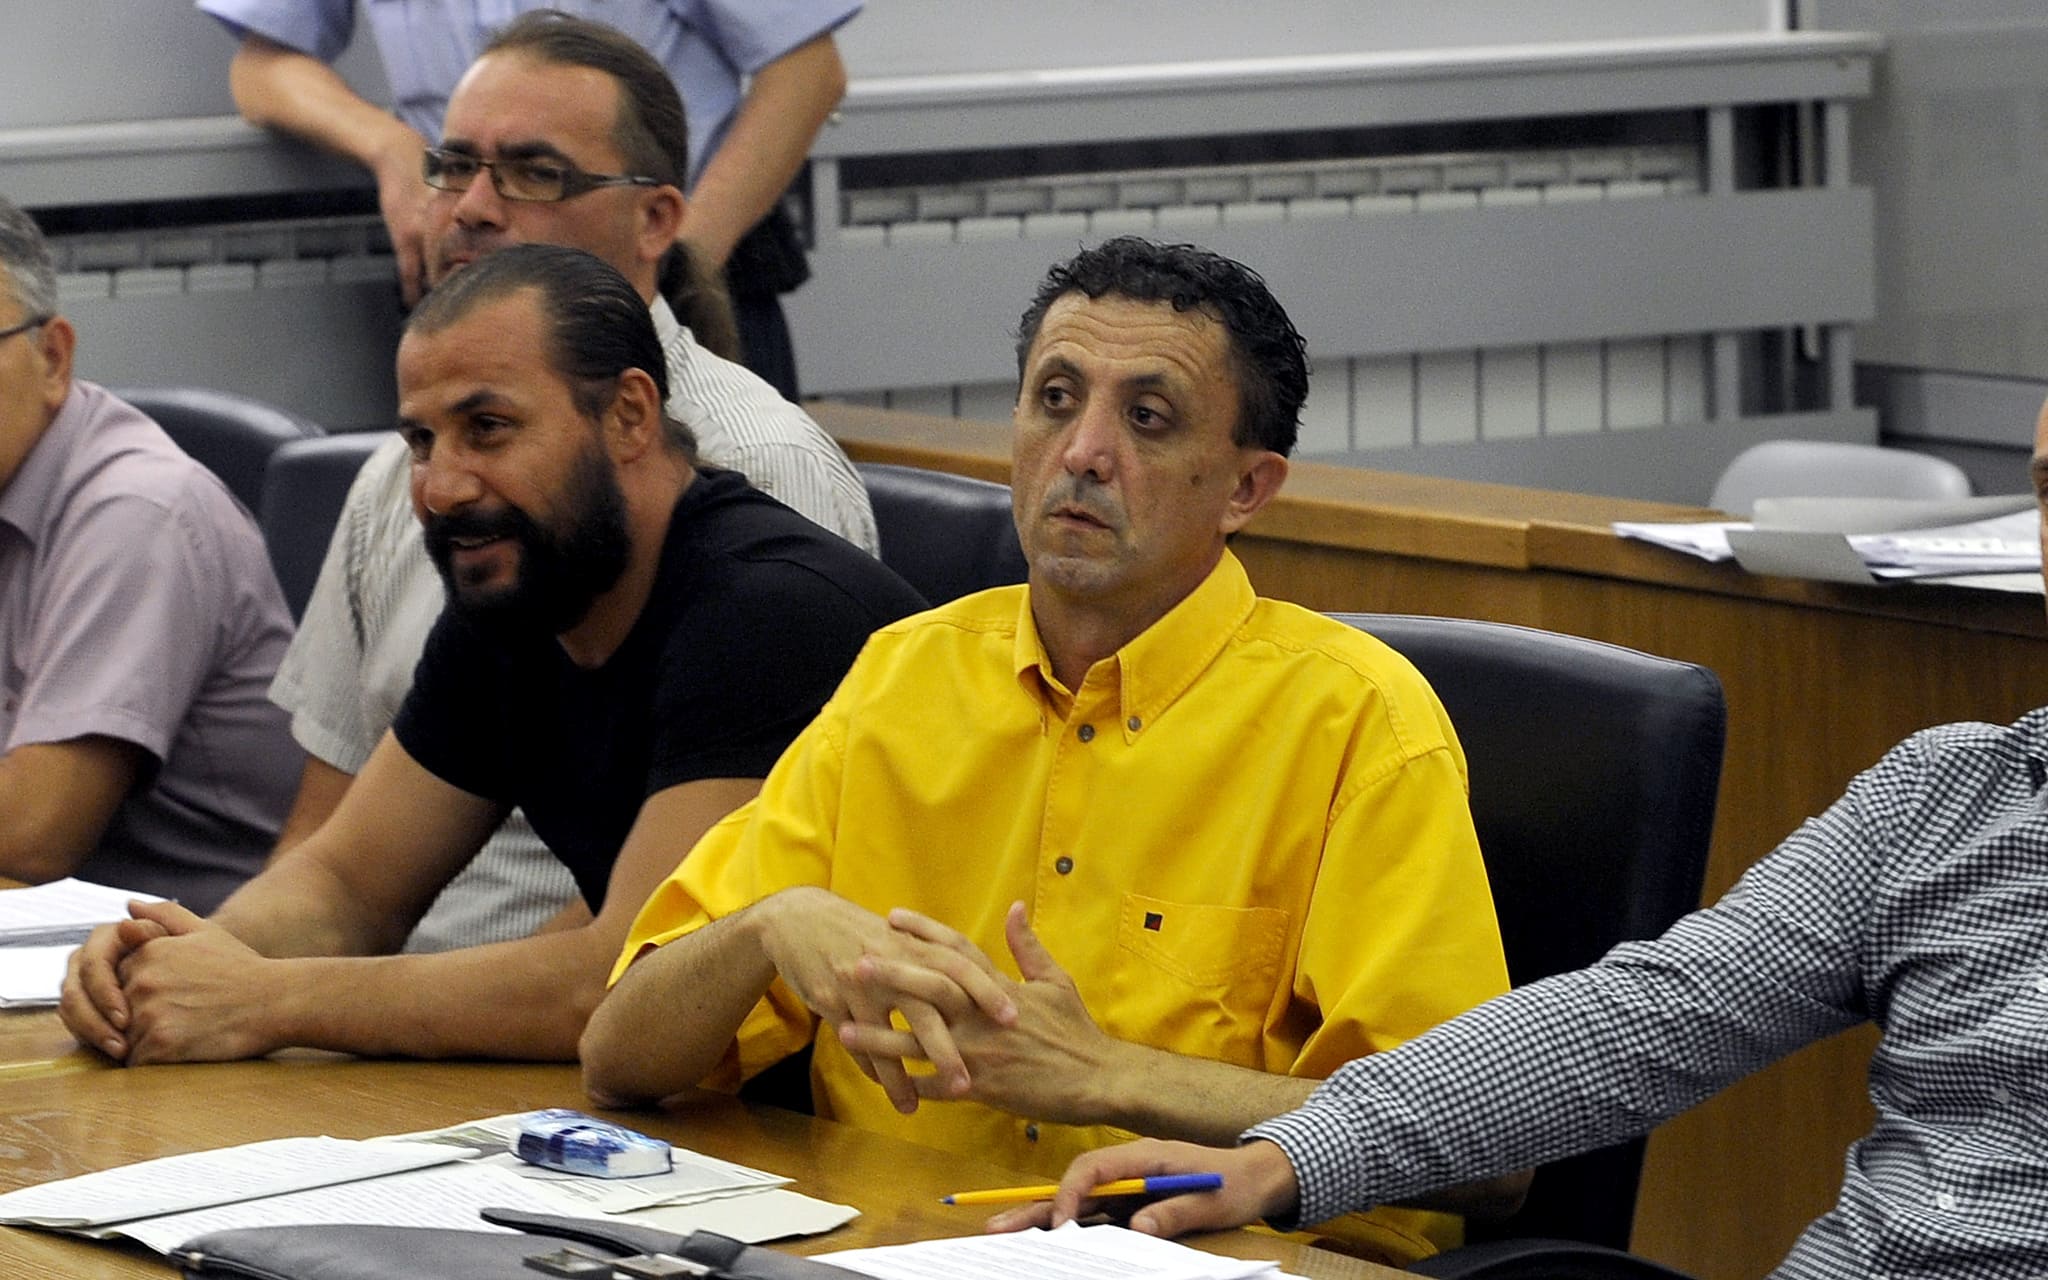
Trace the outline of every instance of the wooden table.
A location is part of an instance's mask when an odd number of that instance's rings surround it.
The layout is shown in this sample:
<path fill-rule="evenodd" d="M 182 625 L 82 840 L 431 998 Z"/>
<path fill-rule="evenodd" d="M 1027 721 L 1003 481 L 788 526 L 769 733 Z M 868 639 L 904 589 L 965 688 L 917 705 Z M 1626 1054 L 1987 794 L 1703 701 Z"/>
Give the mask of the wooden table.
<path fill-rule="evenodd" d="M 92 1069 L 107 1065 L 104 1057 L 79 1047 L 52 1010 L 0 1010 L 0 1081 Z"/>
<path fill-rule="evenodd" d="M 1936 586 L 1858 587 L 1752 576 L 1731 564 L 1711 565 L 1612 535 L 1610 522 L 1720 518 L 1692 508 L 1298 462 L 1279 496 L 1233 544 L 1260 593 L 1322 609 L 1476 617 L 1578 634 L 1701 664 L 1722 678 L 1729 709 L 1727 748 L 1705 898 L 1716 899 L 1746 867 L 1839 796 L 1851 777 L 1916 728 L 1969 718 L 2004 723 L 2048 701 L 2048 632 L 2041 599 Z M 1875 1035 L 1867 1027 L 1810 1048 L 1662 1128 L 1652 1140 L 1632 1244 L 1638 1252 L 1712 1280 L 1752 1277 L 1770 1271 L 1805 1224 L 1834 1202 L 1845 1146 L 1872 1123 L 1862 1076 Z M 811 410 L 856 459 L 930 467 L 1000 481 L 1009 480 L 1008 427 L 818 403 Z"/>
<path fill-rule="evenodd" d="M 590 1109 L 574 1067 L 554 1065 L 370 1062 L 322 1056 L 316 1058 L 122 1069 L 110 1067 L 0 1080 L 0 1191 L 155 1157 L 277 1137 L 316 1134 L 357 1138 L 436 1127 L 495 1114 L 551 1106 Z M 937 1199 L 951 1190 L 1039 1181 L 980 1161 L 706 1092 L 668 1113 L 616 1113 L 622 1122 L 698 1151 L 791 1176 L 794 1190 L 861 1209 L 861 1216 L 836 1231 L 779 1245 L 804 1254 L 975 1232 L 987 1211 L 942 1207 Z M 167 1276 L 163 1260 L 138 1246 L 103 1244 L 21 1229 L 0 1227 L 0 1272 L 10 1276 Z M 1230 1231 L 1190 1242 L 1226 1256 L 1278 1259 L 1287 1270 L 1322 1280 L 1373 1280 L 1405 1274 L 1269 1236 Z"/>

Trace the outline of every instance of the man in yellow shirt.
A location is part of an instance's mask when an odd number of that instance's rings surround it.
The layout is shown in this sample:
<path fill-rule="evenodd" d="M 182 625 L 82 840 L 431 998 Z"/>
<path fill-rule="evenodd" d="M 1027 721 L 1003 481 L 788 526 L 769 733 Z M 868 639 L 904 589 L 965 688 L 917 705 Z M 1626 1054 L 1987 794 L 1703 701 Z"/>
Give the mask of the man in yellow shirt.
<path fill-rule="evenodd" d="M 1308 381 L 1301 337 L 1254 272 L 1204 251 L 1125 238 L 1086 251 L 1051 272 L 1022 321 L 1013 485 L 1029 585 L 982 593 L 878 630 L 830 703 L 776 764 L 758 799 L 713 828 L 644 906 L 581 1047 L 587 1088 L 602 1102 L 653 1101 L 700 1082 L 730 1087 L 814 1043 L 813 1091 L 821 1113 L 868 1128 L 1047 1172 L 1127 1132 L 1221 1141 L 1306 1099 L 1316 1081 L 1349 1059 L 1392 1047 L 1506 988 L 1504 962 L 1467 803 L 1464 760 L 1439 702 L 1409 664 L 1367 635 L 1293 605 L 1258 599 L 1226 543 L 1281 487 Z M 1440 1215 L 1379 1209 L 1365 1242 L 1389 1258 L 1416 1258 L 1446 1238 Z"/>

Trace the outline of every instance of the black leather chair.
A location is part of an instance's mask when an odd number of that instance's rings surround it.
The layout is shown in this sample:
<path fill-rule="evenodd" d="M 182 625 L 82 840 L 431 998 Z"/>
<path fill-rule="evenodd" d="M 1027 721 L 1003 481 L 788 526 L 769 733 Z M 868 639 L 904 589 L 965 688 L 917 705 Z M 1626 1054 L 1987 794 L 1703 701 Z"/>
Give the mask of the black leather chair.
<path fill-rule="evenodd" d="M 935 605 L 987 588 L 1023 582 L 1028 571 L 1015 529 L 1008 486 L 944 472 L 891 464 L 861 463 L 856 465 L 868 490 L 881 540 L 881 559 Z"/>
<path fill-rule="evenodd" d="M 231 491 L 252 512 L 260 504 L 266 465 L 274 451 L 285 442 L 324 435 L 322 426 L 270 405 L 238 394 L 199 387 L 140 387 L 113 389 L 113 393 L 153 418 L 182 449 L 218 475 Z"/>
<path fill-rule="evenodd" d="M 352 482 L 368 456 L 390 437 L 386 431 L 365 431 L 303 439 L 282 444 L 270 458 L 259 508 L 259 522 L 274 569 L 295 622 L 301 617 L 317 579 L 334 528 Z"/>
<path fill-rule="evenodd" d="M 1408 658 L 1432 684 L 1448 711 L 1467 756 L 1475 823 L 1493 894 L 1511 980 L 1516 985 L 1590 964 L 1619 941 L 1655 936 L 1699 903 L 1725 741 L 1725 706 L 1719 680 L 1705 668 L 1581 638 L 1495 623 L 1430 617 L 1342 614 L 1335 616 L 1376 636 Z M 1626 1250 L 1644 1147 L 1639 1139 L 1541 1166 L 1522 1210 L 1502 1223 L 1471 1223 L 1471 1245 L 1416 1264 L 1416 1271 L 1439 1276 L 1643 1276 L 1676 1274 L 1637 1259 L 1568 1246 L 1530 1248 L 1529 1236 Z"/>

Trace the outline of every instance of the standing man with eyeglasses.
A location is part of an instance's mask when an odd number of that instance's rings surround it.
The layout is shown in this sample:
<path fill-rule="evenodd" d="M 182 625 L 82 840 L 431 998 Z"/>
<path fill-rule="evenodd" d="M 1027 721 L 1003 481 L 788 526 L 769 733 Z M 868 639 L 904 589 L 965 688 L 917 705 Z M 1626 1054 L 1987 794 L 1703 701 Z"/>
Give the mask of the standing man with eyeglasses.
<path fill-rule="evenodd" d="M 685 100 L 697 145 L 676 181 L 691 197 L 676 234 L 708 272 L 726 269 L 747 363 L 791 400 L 798 395 L 794 355 L 777 295 L 799 285 L 808 273 L 795 229 L 779 204 L 826 119 L 844 94 L 847 76 L 832 34 L 862 8 L 858 0 L 559 0 L 559 9 L 610 24 L 650 52 Z M 408 301 L 414 300 L 432 273 L 418 222 L 430 198 L 420 179 L 417 157 L 442 122 L 454 86 L 500 26 L 536 6 L 533 0 L 384 0 L 364 6 L 395 100 L 389 112 L 364 100 L 327 65 L 347 47 L 354 33 L 356 0 L 198 0 L 242 40 L 229 74 L 236 104 L 250 122 L 276 128 L 358 161 L 374 173 Z"/>
<path fill-rule="evenodd" d="M 94 384 L 72 378 L 75 331 L 56 311 L 56 279 L 47 244 L 28 216 L 0 197 L 0 875 L 38 883 L 73 874 L 210 908 L 258 868 L 290 800 L 299 762 L 281 713 L 263 697 L 290 634 L 289 618 L 256 527 L 215 476 L 183 452 L 147 417 Z"/>
<path fill-rule="evenodd" d="M 508 245 L 527 242 L 564 244 L 594 253 L 622 273 L 648 303 L 667 365 L 669 413 L 691 426 L 705 461 L 744 474 L 755 486 L 870 553 L 879 545 L 865 489 L 844 454 L 810 417 L 747 370 L 706 350 L 656 291 L 657 278 L 685 203 L 677 184 L 684 164 L 683 106 L 666 74 L 646 51 L 609 26 L 556 15 L 530 14 L 507 27 L 459 83 L 449 105 L 445 145 L 413 156 L 431 197 L 424 216 L 427 278 L 438 287 L 465 265 Z M 309 752 L 299 799 L 279 845 L 289 848 L 330 816 L 397 713 L 443 596 L 410 507 L 405 447 L 394 439 L 368 461 L 347 498 L 328 557 L 272 696 L 292 713 L 294 733 Z M 580 922 L 581 911 L 566 872 L 516 812 L 422 920 L 408 944 L 414 950 L 439 950 L 522 937 L 551 920 L 557 927 Z"/>

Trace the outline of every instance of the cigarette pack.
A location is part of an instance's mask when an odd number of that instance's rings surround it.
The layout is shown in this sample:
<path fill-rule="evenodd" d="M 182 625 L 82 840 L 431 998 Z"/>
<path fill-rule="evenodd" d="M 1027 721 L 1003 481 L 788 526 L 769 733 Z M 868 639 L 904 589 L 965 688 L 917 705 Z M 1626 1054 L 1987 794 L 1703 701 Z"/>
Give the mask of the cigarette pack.
<path fill-rule="evenodd" d="M 635 1177 L 670 1171 L 672 1161 L 669 1143 L 573 1110 L 551 1109 L 534 1112 L 522 1121 L 514 1150 L 519 1159 L 539 1166 L 582 1175 L 609 1178 Z"/>

